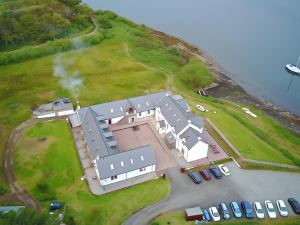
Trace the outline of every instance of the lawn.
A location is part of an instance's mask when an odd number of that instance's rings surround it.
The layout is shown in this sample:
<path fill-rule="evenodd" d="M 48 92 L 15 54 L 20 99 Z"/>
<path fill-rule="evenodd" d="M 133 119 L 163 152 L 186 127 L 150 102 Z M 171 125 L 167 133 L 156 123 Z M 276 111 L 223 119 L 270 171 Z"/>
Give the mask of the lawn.
<path fill-rule="evenodd" d="M 217 224 L 222 225 L 298 225 L 299 223 L 299 217 L 294 217 L 284 218 L 273 220 L 269 220 L 271 219 L 265 220 L 246 220 L 244 219 L 240 220 L 224 221 L 224 220 L 217 223 Z M 194 222 L 186 222 L 184 218 L 184 212 L 170 212 L 161 215 L 152 222 L 151 221 L 150 225 L 191 225 L 196 223 Z"/>
<path fill-rule="evenodd" d="M 228 101 L 201 97 L 180 81 L 179 76 L 197 68 L 201 69 L 199 75 L 209 82 L 206 71 L 202 66 L 184 69 L 187 61 L 171 49 L 166 47 L 155 37 L 150 35 L 146 28 L 135 25 L 121 18 L 112 21 L 113 28 L 102 31 L 107 39 L 97 45 L 79 50 L 62 53 L 61 62 L 73 62 L 65 69 L 69 73 L 78 73 L 84 83 L 79 89 L 78 98 L 61 86 L 58 77 L 53 76 L 56 55 L 51 55 L 10 65 L 0 66 L 0 144 L 0 158 L 1 162 L 6 141 L 13 128 L 30 117 L 33 106 L 47 102 L 59 97 L 70 97 L 75 104 L 78 99 L 82 106 L 141 95 L 146 93 L 170 89 L 175 93 L 179 93 L 187 99 L 193 109 L 195 104 L 200 103 L 207 107 L 211 112 L 205 114 L 197 113 L 211 119 L 224 134 L 239 150 L 245 156 L 250 158 L 292 164 L 299 162 L 300 158 L 300 138 L 292 133 L 277 122 L 258 111 L 253 111 L 259 115 L 258 119 L 250 118 L 232 103 Z M 3 177 L 0 175 L 0 194 L 4 186 Z"/>
<path fill-rule="evenodd" d="M 47 122 L 37 124 L 30 128 L 24 131 L 20 140 L 17 145 L 17 149 L 15 157 L 15 167 L 16 175 L 22 185 L 30 191 L 41 203 L 46 211 L 49 206 L 49 202 L 54 200 L 67 202 L 67 212 L 66 217 L 69 222 L 71 217 L 75 220 L 76 224 L 89 225 L 97 224 L 110 225 L 116 225 L 120 224 L 133 213 L 141 208 L 160 200 L 168 195 L 169 189 L 169 185 L 167 181 L 162 179 L 151 181 L 141 184 L 116 192 L 100 196 L 95 196 L 90 193 L 85 181 L 81 181 L 80 178 L 83 174 L 82 170 L 69 128 L 68 123 L 61 121 Z M 155 195 L 152 194 L 155 189 Z"/>

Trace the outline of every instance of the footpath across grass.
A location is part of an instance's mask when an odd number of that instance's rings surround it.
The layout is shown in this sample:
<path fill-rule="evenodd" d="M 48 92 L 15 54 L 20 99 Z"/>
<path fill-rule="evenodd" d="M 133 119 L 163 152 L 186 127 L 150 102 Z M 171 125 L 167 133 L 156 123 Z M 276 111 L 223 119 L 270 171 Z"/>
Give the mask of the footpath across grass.
<path fill-rule="evenodd" d="M 162 179 L 154 180 L 112 193 L 101 196 L 95 196 L 91 194 L 85 181 L 81 181 L 80 178 L 83 174 L 82 170 L 69 128 L 67 123 L 62 121 L 56 121 L 54 122 L 46 122 L 37 124 L 25 131 L 17 145 L 17 149 L 15 157 L 15 164 L 16 176 L 24 187 L 28 190 L 40 201 L 44 208 L 44 210 L 48 210 L 50 201 L 61 201 L 66 203 L 66 224 L 71 224 L 72 221 L 79 225 L 119 225 L 128 217 L 133 213 L 148 205 L 152 204 L 164 198 L 168 195 L 170 187 L 168 182 Z"/>
<path fill-rule="evenodd" d="M 223 221 L 225 220 L 216 223 L 216 224 L 223 225 L 299 225 L 299 220 L 300 220 L 299 216 L 295 216 L 293 217 L 283 218 L 279 218 L 275 220 L 268 219 L 260 220 L 255 219 L 253 220 L 243 219 L 239 220 L 233 219 L 235 220 Z M 191 225 L 196 223 L 193 221 L 189 222 L 185 221 L 184 214 L 183 210 L 182 212 L 172 212 L 166 213 L 161 215 L 148 225 Z"/>

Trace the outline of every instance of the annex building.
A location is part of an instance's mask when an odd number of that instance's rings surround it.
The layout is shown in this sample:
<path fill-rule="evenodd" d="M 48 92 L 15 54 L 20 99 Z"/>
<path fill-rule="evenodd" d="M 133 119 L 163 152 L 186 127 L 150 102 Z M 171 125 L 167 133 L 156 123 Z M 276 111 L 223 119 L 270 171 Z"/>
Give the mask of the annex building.
<path fill-rule="evenodd" d="M 176 148 L 183 156 L 186 161 L 189 162 L 207 157 L 208 151 L 208 145 L 205 138 L 202 120 L 199 116 L 192 114 L 187 102 L 180 96 L 174 96 L 169 92 L 160 92 L 142 96 L 80 108 L 78 108 L 71 121 L 75 121 L 76 125 L 81 127 L 85 142 L 101 185 L 103 186 L 155 171 L 157 159 L 151 145 L 143 145 L 124 151 L 120 149 L 112 131 L 112 127 L 119 124 L 132 125 L 148 118 L 154 121 L 157 134 L 163 137 L 170 149 Z"/>

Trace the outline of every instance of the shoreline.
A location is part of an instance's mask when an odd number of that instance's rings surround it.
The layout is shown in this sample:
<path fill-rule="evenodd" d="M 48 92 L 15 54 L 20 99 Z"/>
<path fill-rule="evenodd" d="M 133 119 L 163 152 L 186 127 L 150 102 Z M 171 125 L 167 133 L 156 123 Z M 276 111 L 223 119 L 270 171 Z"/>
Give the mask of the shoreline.
<path fill-rule="evenodd" d="M 183 57 L 187 59 L 194 56 L 200 59 L 202 63 L 206 64 L 213 75 L 215 79 L 214 83 L 208 87 L 204 88 L 208 93 L 210 95 L 217 98 L 221 98 L 232 101 L 237 104 L 243 104 L 250 105 L 251 107 L 259 109 L 279 122 L 296 134 L 300 136 L 300 117 L 293 113 L 282 109 L 271 103 L 260 99 L 251 95 L 244 90 L 238 83 L 231 79 L 227 72 L 218 65 L 214 60 L 209 58 L 201 49 L 189 43 L 182 39 L 148 27 L 152 35 L 158 37 L 167 46 L 173 46 L 178 48 L 181 50 Z"/>

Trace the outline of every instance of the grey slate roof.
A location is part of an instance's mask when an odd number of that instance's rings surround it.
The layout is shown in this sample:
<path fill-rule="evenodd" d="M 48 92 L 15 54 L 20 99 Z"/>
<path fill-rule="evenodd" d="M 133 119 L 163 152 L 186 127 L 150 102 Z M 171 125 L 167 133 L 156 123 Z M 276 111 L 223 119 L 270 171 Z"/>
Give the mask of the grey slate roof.
<path fill-rule="evenodd" d="M 116 154 L 104 157 L 97 160 L 97 166 L 99 173 L 100 179 L 105 179 L 110 177 L 128 172 L 156 164 L 154 153 L 150 145 L 147 145 L 142 147 L 134 149 L 127 151 L 121 152 L 118 154 Z M 122 161 L 124 166 L 120 165 Z M 111 165 L 113 165 L 113 169 L 111 169 Z M 143 158 L 145 160 L 142 160 L 142 156 Z M 132 164 L 131 162 L 132 159 Z"/>
<path fill-rule="evenodd" d="M 73 114 L 68 117 L 70 122 L 72 126 L 72 127 L 76 127 L 80 126 L 80 124 L 77 114 Z"/>
<path fill-rule="evenodd" d="M 180 135 L 180 138 L 185 138 L 186 142 L 183 144 L 189 149 L 190 149 L 200 140 L 201 141 L 205 143 L 206 143 L 206 140 L 204 135 L 203 132 L 201 133 L 193 128 L 189 127 L 187 130 Z M 197 139 L 199 138 L 199 140 Z"/>
<path fill-rule="evenodd" d="M 67 98 L 60 98 L 50 103 L 41 105 L 36 109 L 33 111 L 33 115 L 35 115 L 37 116 L 46 114 L 56 112 L 68 110 L 74 110 L 73 105 L 69 99 Z"/>
<path fill-rule="evenodd" d="M 166 134 L 167 142 L 170 144 L 172 144 L 176 142 L 176 140 L 173 134 L 171 133 L 173 132 L 170 132 Z"/>
<path fill-rule="evenodd" d="M 81 122 L 82 129 L 91 155 L 92 159 L 96 159 L 98 157 L 96 156 L 103 157 L 104 157 L 108 155 L 118 153 L 118 149 L 112 149 L 107 143 L 104 136 L 102 136 L 101 130 L 101 125 L 99 121 L 97 121 L 92 111 L 88 106 L 86 111 L 84 108 L 84 110 L 85 114 L 83 118 L 80 118 Z M 79 115 L 83 116 L 84 115 L 79 113 Z"/>
<path fill-rule="evenodd" d="M 6 213 L 10 211 L 14 211 L 16 212 L 21 209 L 25 208 L 25 206 L 0 206 L 0 212 Z"/>
<path fill-rule="evenodd" d="M 185 209 L 185 211 L 187 215 L 188 216 L 192 216 L 203 215 L 203 212 L 200 207 L 196 207 L 192 208 L 189 208 Z"/>
<path fill-rule="evenodd" d="M 161 121 L 158 121 L 160 129 L 161 128 L 165 128 L 166 126 L 166 124 L 164 120 L 159 120 Z"/>
<path fill-rule="evenodd" d="M 175 99 L 169 95 L 165 95 L 159 102 L 157 105 L 159 106 L 162 114 L 171 126 L 174 127 L 176 133 L 178 133 L 184 129 L 188 124 L 188 117 L 189 117 L 188 113 L 183 110 L 177 103 Z"/>

